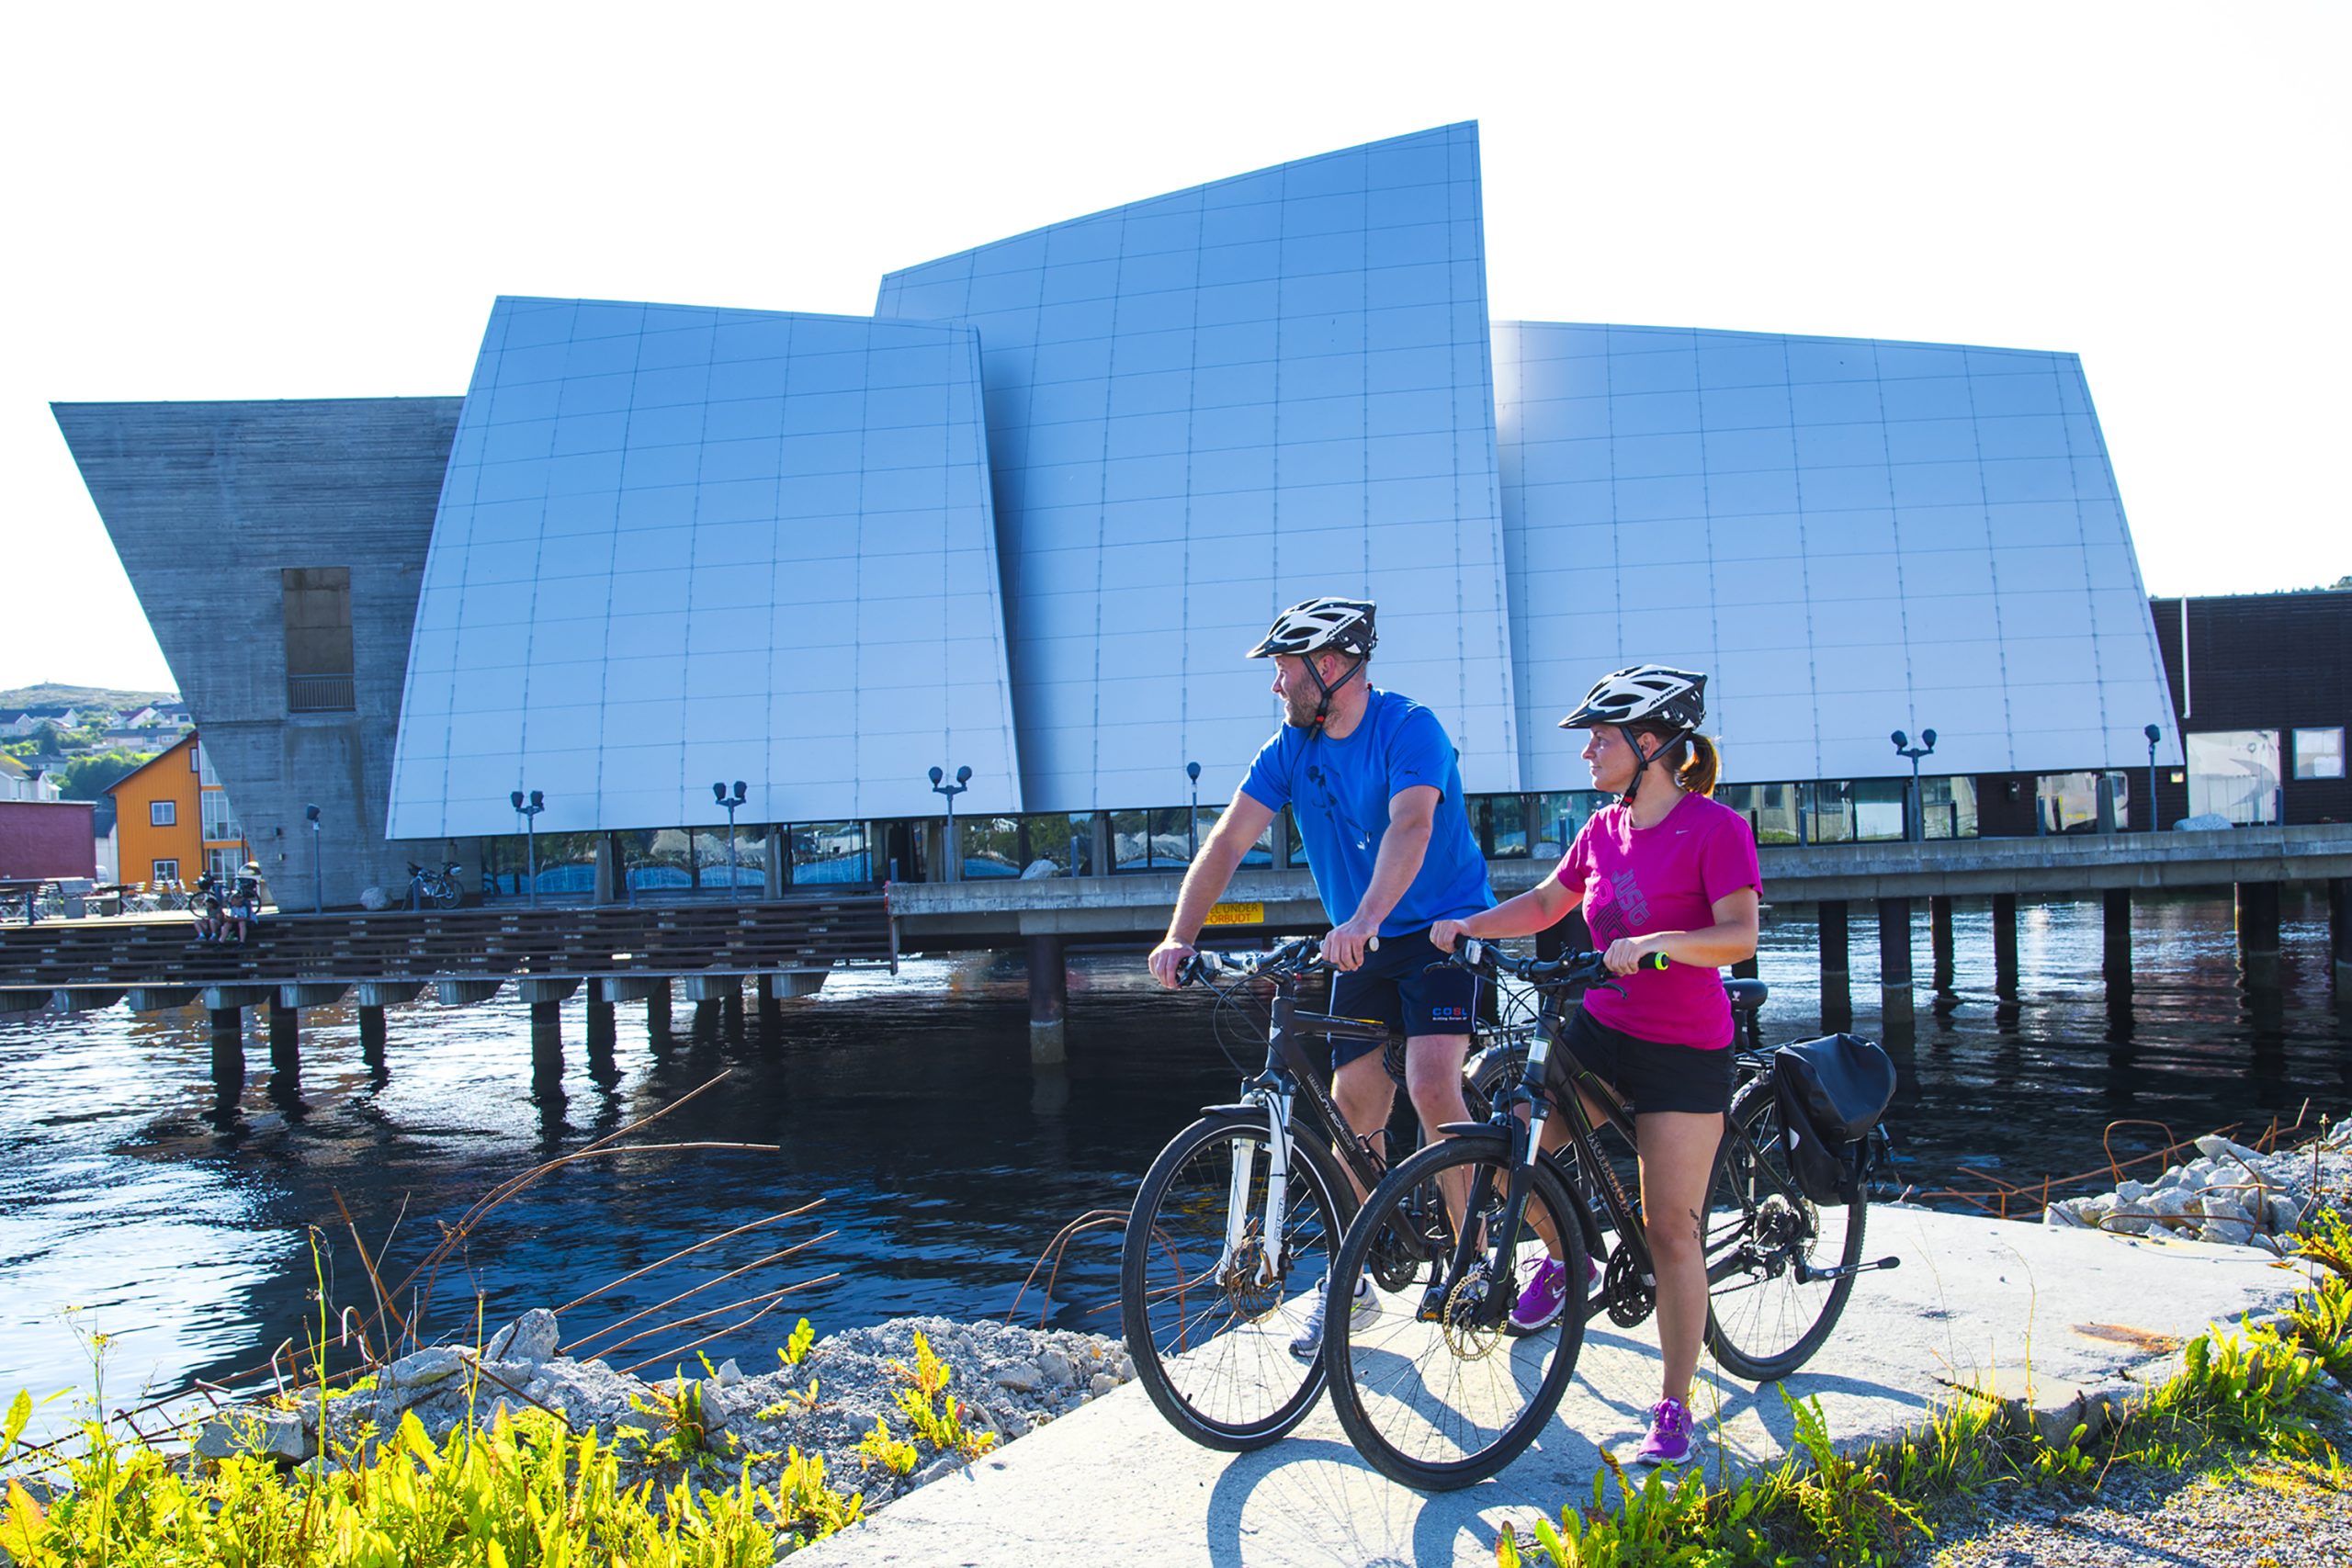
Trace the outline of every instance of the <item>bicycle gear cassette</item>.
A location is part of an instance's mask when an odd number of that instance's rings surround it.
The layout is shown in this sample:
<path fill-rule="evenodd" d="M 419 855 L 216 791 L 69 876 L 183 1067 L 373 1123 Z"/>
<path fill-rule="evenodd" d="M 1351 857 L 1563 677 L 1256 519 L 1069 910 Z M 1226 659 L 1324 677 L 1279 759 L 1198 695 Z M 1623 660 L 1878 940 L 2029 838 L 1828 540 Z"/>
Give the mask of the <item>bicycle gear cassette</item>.
<path fill-rule="evenodd" d="M 1647 1320 L 1656 1309 L 1656 1286 L 1641 1278 L 1632 1247 L 1621 1245 L 1610 1254 L 1606 1263 L 1603 1283 L 1603 1300 L 1611 1320 L 1622 1327 L 1634 1327 Z"/>

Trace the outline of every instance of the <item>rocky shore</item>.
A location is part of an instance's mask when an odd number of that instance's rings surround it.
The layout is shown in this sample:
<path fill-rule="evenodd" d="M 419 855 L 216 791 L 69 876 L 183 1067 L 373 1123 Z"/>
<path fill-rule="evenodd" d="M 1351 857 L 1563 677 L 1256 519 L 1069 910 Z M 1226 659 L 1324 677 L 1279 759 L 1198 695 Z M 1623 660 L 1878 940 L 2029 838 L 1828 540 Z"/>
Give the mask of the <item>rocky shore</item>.
<path fill-rule="evenodd" d="M 2290 1151 L 2265 1155 L 2216 1134 L 2195 1139 L 2199 1158 L 2168 1168 L 2153 1181 L 2125 1180 L 2110 1192 L 2063 1200 L 2046 1206 L 2042 1217 L 2046 1225 L 2092 1228 L 2130 1235 L 2166 1235 L 2228 1245 L 2255 1246 L 2283 1256 L 2290 1239 L 2311 1218 L 2325 1194 L 2352 1190 L 2352 1116 L 2318 1137 Z"/>
<path fill-rule="evenodd" d="M 868 1510 L 967 1462 L 972 1449 L 1015 1438 L 1131 1379 L 1134 1370 L 1118 1340 L 1086 1334 L 928 1317 L 901 1318 L 811 1341 L 796 1360 L 746 1370 L 731 1359 L 682 1379 L 649 1382 L 611 1369 L 604 1360 L 559 1357 L 557 1319 L 540 1308 L 505 1325 L 481 1348 L 433 1346 L 390 1363 L 349 1393 L 332 1391 L 325 1399 L 328 1456 L 367 1450 L 412 1413 L 436 1440 L 471 1421 L 488 1427 L 502 1413 L 540 1409 L 559 1416 L 575 1435 L 594 1429 L 604 1441 L 619 1443 L 627 1472 L 659 1479 L 691 1465 L 702 1488 L 731 1485 L 748 1472 L 754 1485 L 775 1485 L 791 1452 L 823 1457 L 828 1483 L 842 1493 L 862 1493 Z M 319 1462 L 322 1395 L 313 1389 L 208 1418 L 195 1435 L 197 1455 L 215 1459 L 241 1450 L 266 1454 L 289 1466 Z M 943 1393 L 956 1400 L 957 1421 L 977 1440 L 962 1452 L 921 1436 L 900 1398 L 918 1385 L 918 1334 L 948 1372 Z M 879 1420 L 889 1440 L 908 1445 L 892 1458 L 873 1438 Z"/>

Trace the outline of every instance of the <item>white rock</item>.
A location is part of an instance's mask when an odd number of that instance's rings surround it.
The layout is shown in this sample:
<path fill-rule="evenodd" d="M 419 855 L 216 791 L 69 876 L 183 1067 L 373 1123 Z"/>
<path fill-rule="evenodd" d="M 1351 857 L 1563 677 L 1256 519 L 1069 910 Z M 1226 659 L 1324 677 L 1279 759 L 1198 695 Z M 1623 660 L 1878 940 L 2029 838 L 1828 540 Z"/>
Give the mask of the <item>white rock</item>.
<path fill-rule="evenodd" d="M 544 1308 L 534 1308 L 493 1336 L 484 1352 L 485 1360 L 519 1360 L 535 1364 L 546 1361 L 555 1354 L 560 1337 L 559 1325 L 553 1314 Z"/>
<path fill-rule="evenodd" d="M 2127 1214 L 2109 1218 L 2103 1227 L 2111 1232 L 2131 1235 L 2145 1235 L 2156 1222 L 2142 1214 Z"/>
<path fill-rule="evenodd" d="M 994 1380 L 998 1384 L 1018 1393 L 1034 1393 L 1045 1383 L 1045 1373 L 1038 1366 L 1026 1362 L 1014 1362 L 998 1370 Z"/>
<path fill-rule="evenodd" d="M 362 889 L 358 901 L 363 909 L 372 912 L 379 912 L 390 907 L 391 900 L 384 888 L 379 886 L 370 886 Z"/>
<path fill-rule="evenodd" d="M 732 1388 L 744 1381 L 744 1375 L 736 1360 L 730 1358 L 721 1363 L 717 1370 L 716 1380 L 721 1388 Z"/>
<path fill-rule="evenodd" d="M 2187 1189 L 2176 1186 L 2162 1189 L 2150 1196 L 2143 1206 L 2156 1217 L 2168 1219 L 2186 1215 L 2197 1201 L 2196 1195 Z"/>
<path fill-rule="evenodd" d="M 2199 1240 L 2228 1245 L 2245 1246 L 2251 1241 L 2254 1232 L 2250 1225 L 2232 1221 L 2208 1219 L 2198 1233 Z"/>
<path fill-rule="evenodd" d="M 1075 1381 L 1076 1370 L 1067 1356 L 1058 1350 L 1049 1347 L 1040 1351 L 1035 1359 L 1036 1366 L 1046 1381 L 1055 1384 L 1067 1384 Z"/>
<path fill-rule="evenodd" d="M 2203 1155 L 2213 1160 L 2222 1161 L 2224 1157 L 2251 1164 L 2258 1163 L 2264 1157 L 2254 1150 L 2218 1134 L 2208 1134 L 2194 1140 L 2195 1145 Z"/>
<path fill-rule="evenodd" d="M 2042 1223 L 2047 1226 L 2058 1228 L 2084 1228 L 2085 1223 L 2082 1218 L 2063 1203 L 2047 1205 L 2042 1213 Z"/>
<path fill-rule="evenodd" d="M 193 1447 L 198 1457 L 219 1460 L 242 1452 L 297 1462 L 311 1455 L 311 1448 L 304 1420 L 299 1412 L 253 1411 L 206 1420 Z"/>
<path fill-rule="evenodd" d="M 431 1347 L 406 1357 L 384 1369 L 379 1378 L 379 1387 L 389 1390 L 416 1390 L 445 1380 L 462 1371 L 467 1360 L 457 1349 L 447 1347 Z"/>
<path fill-rule="evenodd" d="M 1119 1379 L 1108 1373 L 1097 1373 L 1092 1378 L 1090 1384 L 1091 1394 L 1098 1396 L 1113 1392 L 1120 1386 Z"/>
<path fill-rule="evenodd" d="M 2154 1190 L 2149 1184 L 2133 1179 L 2126 1179 L 2115 1190 L 2115 1198 L 2121 1203 L 2136 1203 L 2146 1198 Z"/>

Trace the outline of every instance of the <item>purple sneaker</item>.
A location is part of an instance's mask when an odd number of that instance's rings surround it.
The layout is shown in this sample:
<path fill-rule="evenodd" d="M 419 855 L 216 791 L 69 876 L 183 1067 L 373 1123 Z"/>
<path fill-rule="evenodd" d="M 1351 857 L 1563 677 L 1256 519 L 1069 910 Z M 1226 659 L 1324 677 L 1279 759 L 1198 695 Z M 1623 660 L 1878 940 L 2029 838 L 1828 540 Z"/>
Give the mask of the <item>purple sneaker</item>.
<path fill-rule="evenodd" d="M 1651 1408 L 1652 1426 L 1632 1461 L 1638 1466 L 1678 1465 L 1690 1461 L 1694 1446 L 1689 1410 L 1680 1403 L 1671 1399 L 1662 1399 Z"/>
<path fill-rule="evenodd" d="M 1553 1325 L 1558 1318 L 1566 1302 L 1566 1270 L 1561 1263 L 1545 1256 L 1521 1275 L 1525 1281 L 1509 1319 L 1513 1329 L 1522 1333 L 1532 1333 Z M 1589 1297 L 1600 1284 L 1601 1271 L 1598 1264 L 1588 1258 L 1587 1293 Z"/>

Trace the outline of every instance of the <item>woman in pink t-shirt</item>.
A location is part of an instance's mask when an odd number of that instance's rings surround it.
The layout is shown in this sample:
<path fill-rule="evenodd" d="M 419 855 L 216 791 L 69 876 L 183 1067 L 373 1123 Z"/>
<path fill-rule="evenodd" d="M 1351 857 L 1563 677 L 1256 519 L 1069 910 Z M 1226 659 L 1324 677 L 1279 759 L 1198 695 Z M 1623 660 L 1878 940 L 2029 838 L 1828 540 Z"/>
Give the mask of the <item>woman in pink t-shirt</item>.
<path fill-rule="evenodd" d="M 1712 800 L 1720 763 L 1713 741 L 1700 733 L 1705 676 L 1648 664 L 1619 671 L 1600 682 L 1561 725 L 1590 732 L 1583 753 L 1595 786 L 1621 795 L 1580 829 L 1552 877 L 1501 905 L 1462 920 L 1436 922 L 1430 940 L 1450 952 L 1460 934 L 1494 940 L 1546 930 L 1579 906 L 1623 991 L 1591 990 L 1561 1033 L 1564 1053 L 1634 1103 L 1644 1213 L 1656 1268 L 1664 1386 L 1636 1463 L 1682 1463 L 1693 1450 L 1688 1403 L 1706 1321 L 1708 1298 L 1700 1218 L 1732 1090 L 1734 1023 L 1718 970 L 1756 953 L 1761 886 L 1753 833 L 1745 817 Z M 1525 1281 L 1511 1316 L 1527 1330 L 1546 1325 L 1564 1309 L 1568 1292 L 1561 1264 L 1545 1258 Z M 1567 1065 L 1556 1050 L 1550 1069 L 1553 1093 L 1566 1092 Z M 1544 1129 L 1547 1149 L 1566 1144 L 1565 1126 L 1555 1118 Z M 1664 971 L 1638 967 L 1655 953 L 1673 961 Z"/>

